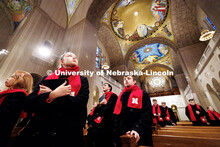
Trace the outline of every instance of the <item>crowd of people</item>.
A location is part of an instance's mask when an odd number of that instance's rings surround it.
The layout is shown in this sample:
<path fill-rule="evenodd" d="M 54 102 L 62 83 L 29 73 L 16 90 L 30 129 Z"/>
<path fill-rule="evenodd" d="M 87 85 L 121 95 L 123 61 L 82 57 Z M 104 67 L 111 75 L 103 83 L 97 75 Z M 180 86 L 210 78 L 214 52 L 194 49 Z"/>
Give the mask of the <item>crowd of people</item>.
<path fill-rule="evenodd" d="M 5 89 L 0 92 L 0 147 L 6 147 L 10 146 L 15 147 L 21 146 L 26 147 L 68 147 L 72 146 L 79 147 L 83 147 L 83 128 L 88 120 L 88 141 L 89 147 L 122 147 L 120 136 L 125 134 L 134 136 L 138 145 L 149 146 L 153 146 L 151 125 L 159 125 L 163 126 L 170 125 L 176 125 L 177 119 L 172 110 L 166 106 L 166 102 L 162 102 L 160 107 L 157 103 L 157 99 L 153 99 L 153 104 L 152 106 L 149 95 L 144 91 L 139 88 L 136 84 L 136 77 L 131 75 L 124 77 L 124 88 L 118 96 L 112 92 L 112 86 L 108 83 L 103 84 L 103 95 L 99 98 L 99 102 L 95 103 L 93 109 L 87 117 L 87 105 L 89 97 L 89 86 L 87 78 L 79 75 L 57 75 L 54 73 L 45 77 L 32 89 L 33 79 L 29 72 L 22 71 L 16 71 L 12 76 L 7 79 L 5 83 Z M 186 108 L 186 114 L 193 123 L 193 125 L 206 125 L 205 115 L 210 125 L 219 125 L 220 115 L 210 106 L 207 114 L 201 106 L 197 105 L 192 98 L 189 105 Z M 79 71 L 78 61 L 76 55 L 71 52 L 66 52 L 61 57 L 59 71 L 64 71 L 68 73 Z M 13 141 L 10 141 L 11 133 L 19 118 L 24 118 L 28 115 L 30 119 L 26 121 L 18 135 Z"/>

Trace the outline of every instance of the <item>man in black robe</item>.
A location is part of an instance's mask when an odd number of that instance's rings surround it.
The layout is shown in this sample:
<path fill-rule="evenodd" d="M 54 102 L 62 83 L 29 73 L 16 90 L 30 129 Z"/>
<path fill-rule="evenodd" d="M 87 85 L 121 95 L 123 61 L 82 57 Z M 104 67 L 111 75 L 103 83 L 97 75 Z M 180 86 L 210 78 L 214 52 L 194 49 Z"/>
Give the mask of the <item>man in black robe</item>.
<path fill-rule="evenodd" d="M 196 104 L 194 99 L 189 99 L 189 103 L 191 103 L 187 106 L 186 106 L 185 110 L 185 114 L 186 114 L 190 121 L 192 121 L 194 126 L 200 126 L 207 125 L 207 122 L 204 116 L 206 115 L 206 112 L 200 105 Z"/>
<path fill-rule="evenodd" d="M 161 105 L 162 105 L 160 109 L 161 109 L 161 116 L 163 119 L 162 126 L 171 125 L 176 125 L 176 119 L 174 114 L 171 108 L 169 108 L 166 106 L 166 102 L 162 102 Z"/>
<path fill-rule="evenodd" d="M 89 130 L 88 128 L 89 146 L 91 147 L 112 147 L 113 145 L 112 139 L 113 121 L 114 121 L 113 116 L 113 112 L 117 98 L 117 95 L 112 92 L 112 87 L 110 84 L 106 83 L 103 86 L 103 94 L 99 99 L 99 104 L 95 106 L 90 114 L 89 113 L 88 120 Z"/>
<path fill-rule="evenodd" d="M 140 89 L 136 84 L 136 77 L 132 76 L 125 76 L 124 79 L 124 83 L 125 87 L 124 89 L 120 94 L 116 103 L 115 110 L 114 108 L 114 113 L 116 116 L 114 130 L 114 145 L 118 147 L 122 146 L 120 138 L 120 136 L 125 134 L 134 135 L 135 138 L 138 145 L 148 146 L 152 146 L 152 131 L 151 127 L 152 123 L 152 111 L 150 99 L 149 95 L 145 92 Z"/>

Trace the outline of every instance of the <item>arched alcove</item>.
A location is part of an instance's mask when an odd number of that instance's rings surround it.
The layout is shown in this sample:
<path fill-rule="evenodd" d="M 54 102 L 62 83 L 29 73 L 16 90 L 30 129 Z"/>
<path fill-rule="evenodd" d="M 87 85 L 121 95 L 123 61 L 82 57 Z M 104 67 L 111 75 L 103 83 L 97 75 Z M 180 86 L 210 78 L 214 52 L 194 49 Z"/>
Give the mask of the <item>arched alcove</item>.
<path fill-rule="evenodd" d="M 94 103 L 99 101 L 99 88 L 96 86 L 95 85 L 93 96 L 93 104 L 96 104 Z"/>
<path fill-rule="evenodd" d="M 220 85 L 218 81 L 214 78 L 212 78 L 212 83 L 216 91 L 216 92 L 220 93 Z"/>

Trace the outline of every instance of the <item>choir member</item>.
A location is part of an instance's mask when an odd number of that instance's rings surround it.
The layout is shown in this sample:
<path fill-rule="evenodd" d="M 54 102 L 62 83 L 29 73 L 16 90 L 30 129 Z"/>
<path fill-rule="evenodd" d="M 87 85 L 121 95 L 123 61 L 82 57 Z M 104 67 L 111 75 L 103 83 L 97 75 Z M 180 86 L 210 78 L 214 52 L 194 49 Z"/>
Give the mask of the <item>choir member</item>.
<path fill-rule="evenodd" d="M 145 92 L 140 89 L 136 84 L 136 77 L 134 76 L 125 76 L 124 79 L 124 86 L 125 86 L 123 90 L 120 94 L 117 100 L 116 105 L 114 110 L 114 114 L 116 115 L 115 121 L 114 132 L 114 145 L 118 147 L 122 146 L 121 145 L 120 136 L 125 134 L 134 135 L 135 138 L 138 145 L 148 146 L 152 146 L 152 131 L 151 127 L 152 123 L 152 108 L 149 95 Z"/>

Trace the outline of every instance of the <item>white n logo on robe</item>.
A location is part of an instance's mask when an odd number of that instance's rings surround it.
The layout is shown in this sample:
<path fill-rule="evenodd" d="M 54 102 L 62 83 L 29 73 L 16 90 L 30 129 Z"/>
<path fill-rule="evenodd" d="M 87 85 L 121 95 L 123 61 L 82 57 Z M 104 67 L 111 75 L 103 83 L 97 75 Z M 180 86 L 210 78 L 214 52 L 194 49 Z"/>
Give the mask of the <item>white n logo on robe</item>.
<path fill-rule="evenodd" d="M 70 92 L 72 93 L 69 95 L 74 96 L 75 96 L 75 91 L 72 91 L 74 92 Z"/>
<path fill-rule="evenodd" d="M 138 104 L 138 98 L 132 98 L 132 104 Z"/>

